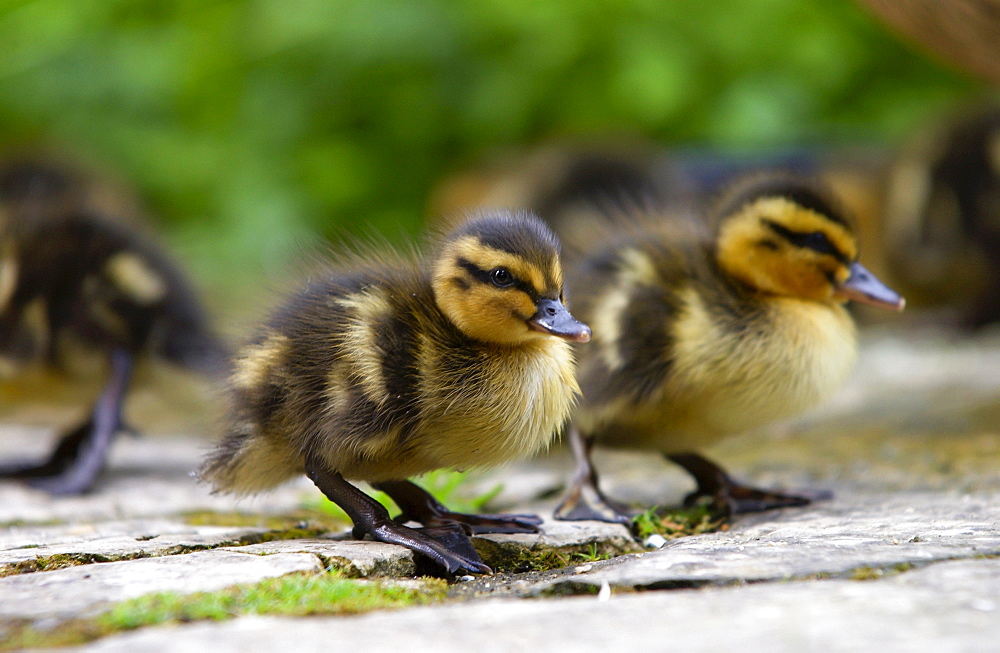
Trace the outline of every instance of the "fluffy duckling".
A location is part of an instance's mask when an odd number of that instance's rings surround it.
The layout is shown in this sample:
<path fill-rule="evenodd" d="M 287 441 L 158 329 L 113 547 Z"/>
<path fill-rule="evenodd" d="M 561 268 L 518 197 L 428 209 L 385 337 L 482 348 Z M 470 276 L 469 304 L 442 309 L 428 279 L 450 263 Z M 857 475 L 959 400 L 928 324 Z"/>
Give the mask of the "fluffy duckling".
<path fill-rule="evenodd" d="M 273 316 L 237 357 L 231 381 L 231 413 L 223 441 L 205 462 L 200 475 L 219 491 L 244 494 L 268 489 L 304 473 L 354 520 L 354 536 L 401 544 L 430 558 L 448 571 L 489 572 L 470 544 L 468 532 L 537 532 L 538 518 L 531 515 L 466 515 L 451 512 L 406 478 L 432 470 L 494 465 L 545 448 L 568 417 L 578 391 L 570 342 L 586 342 L 590 329 L 573 317 L 564 306 L 558 240 L 542 222 L 530 215 L 493 212 L 474 217 L 445 237 L 432 258 L 423 262 L 392 255 L 372 261 L 359 257 L 313 280 Z M 388 494 L 403 511 L 394 522 L 380 504 L 346 481 L 363 480 Z M 424 528 L 407 528 L 405 521 L 421 522 Z"/>
<path fill-rule="evenodd" d="M 133 366 L 139 356 L 152 356 L 200 371 L 221 371 L 227 359 L 224 348 L 211 330 L 188 282 L 160 248 L 136 231 L 91 211 L 98 205 L 82 199 L 88 196 L 74 172 L 46 162 L 19 159 L 0 166 L 0 378 L 12 377 L 40 366 L 57 371 L 108 369 L 104 387 L 86 420 L 63 437 L 47 461 L 0 465 L 0 478 L 25 478 L 34 486 L 54 494 L 79 494 L 92 488 L 103 468 L 115 433 L 123 429 L 122 408 Z"/>
<path fill-rule="evenodd" d="M 847 299 L 901 310 L 904 301 L 857 262 L 858 250 L 850 221 L 825 193 L 810 183 L 776 173 L 750 179 L 734 188 L 720 204 L 714 239 L 697 220 L 672 220 L 655 213 L 634 212 L 629 220 L 617 220 L 618 237 L 607 232 L 573 276 L 577 314 L 594 326 L 594 343 L 580 351 L 579 376 L 583 398 L 568 436 L 578 463 L 574 485 L 556 512 L 557 518 L 629 522 L 629 513 L 603 496 L 589 456 L 593 445 L 658 451 L 688 471 L 699 485 L 687 502 L 708 495 L 719 509 L 732 513 L 809 503 L 808 497 L 769 492 L 738 485 L 719 467 L 696 452 L 721 438 L 800 413 L 829 395 L 843 382 L 855 358 L 855 327 L 843 305 Z"/>

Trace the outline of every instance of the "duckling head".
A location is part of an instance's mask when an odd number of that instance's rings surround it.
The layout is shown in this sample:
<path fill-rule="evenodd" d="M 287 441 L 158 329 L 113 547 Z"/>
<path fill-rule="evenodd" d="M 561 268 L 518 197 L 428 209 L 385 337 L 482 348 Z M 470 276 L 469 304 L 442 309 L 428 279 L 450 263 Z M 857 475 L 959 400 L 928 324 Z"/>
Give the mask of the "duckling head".
<path fill-rule="evenodd" d="M 432 283 L 436 303 L 449 320 L 465 335 L 484 342 L 513 346 L 527 344 L 552 336 L 569 341 L 588 342 L 591 334 L 589 327 L 575 319 L 565 307 L 558 239 L 538 218 L 526 213 L 515 214 L 497 211 L 477 214 L 448 234 L 433 264 Z"/>
<path fill-rule="evenodd" d="M 753 179 L 734 189 L 720 204 L 716 251 L 717 262 L 725 273 L 761 293 L 824 302 L 851 300 L 901 311 L 905 303 L 899 295 L 886 286 L 858 262 L 858 245 L 851 220 L 825 192 L 806 181 L 783 175 L 770 175 Z"/>

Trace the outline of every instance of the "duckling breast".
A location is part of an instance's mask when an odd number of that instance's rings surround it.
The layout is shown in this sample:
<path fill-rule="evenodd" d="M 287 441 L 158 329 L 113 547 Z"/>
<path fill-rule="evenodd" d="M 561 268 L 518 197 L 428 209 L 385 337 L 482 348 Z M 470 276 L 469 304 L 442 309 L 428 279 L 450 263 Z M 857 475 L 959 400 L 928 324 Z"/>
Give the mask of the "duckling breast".
<path fill-rule="evenodd" d="M 738 323 L 720 320 L 698 293 L 690 289 L 680 292 L 682 308 L 673 327 L 673 355 L 668 378 L 660 388 L 644 402 L 606 405 L 583 417 L 582 427 L 596 432 L 603 444 L 625 448 L 654 449 L 670 454 L 702 449 L 725 437 L 757 428 L 798 414 L 820 403 L 842 384 L 856 360 L 855 328 L 842 305 L 785 298 L 768 299 L 751 318 Z"/>
<path fill-rule="evenodd" d="M 856 357 L 855 329 L 849 315 L 841 305 L 788 298 L 770 298 L 755 317 L 737 329 L 713 319 L 697 294 L 691 292 L 684 298 L 686 310 L 676 326 L 674 374 L 664 399 L 673 408 L 676 432 L 699 434 L 702 447 L 705 443 L 704 436 L 713 439 L 748 430 L 790 417 L 816 405 L 831 394 L 841 385 L 852 368 Z"/>
<path fill-rule="evenodd" d="M 459 468 L 495 466 L 508 461 L 530 455 L 549 446 L 568 417 L 579 393 L 571 345 L 562 340 L 548 338 L 522 347 L 484 347 L 472 355 L 442 356 L 445 352 L 425 341 L 422 351 L 424 361 L 421 366 L 426 372 L 422 401 L 422 428 L 425 452 L 441 466 Z"/>

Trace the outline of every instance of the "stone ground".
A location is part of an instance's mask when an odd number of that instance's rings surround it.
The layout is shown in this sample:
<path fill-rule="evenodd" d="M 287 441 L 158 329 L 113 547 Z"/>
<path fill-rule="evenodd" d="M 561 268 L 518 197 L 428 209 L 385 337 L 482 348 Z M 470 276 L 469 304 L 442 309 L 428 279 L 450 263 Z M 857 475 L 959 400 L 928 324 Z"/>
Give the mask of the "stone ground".
<path fill-rule="evenodd" d="M 962 339 L 929 333 L 899 335 L 888 331 L 868 336 L 854 379 L 832 403 L 808 418 L 766 433 L 738 437 L 708 452 L 739 475 L 763 485 L 833 489 L 836 498 L 810 507 L 739 517 L 724 531 L 671 541 L 658 550 L 645 550 L 619 525 L 546 523 L 544 536 L 483 536 L 476 545 L 489 564 L 541 556 L 543 551 L 611 553 L 615 557 L 561 568 L 455 580 L 444 604 L 346 617 L 251 617 L 140 629 L 87 644 L 82 650 L 134 651 L 327 649 L 500 651 L 558 647 L 583 651 L 642 646 L 655 650 L 858 650 L 879 646 L 894 650 L 996 650 L 1000 626 L 1000 332 Z M 118 601 L 157 591 L 194 592 L 334 566 L 358 577 L 408 578 L 427 569 L 405 549 L 380 543 L 351 541 L 342 530 L 302 509 L 318 496 L 305 479 L 249 501 L 213 496 L 188 476 L 209 443 L 207 437 L 124 438 L 116 447 L 107 480 L 91 496 L 54 500 L 15 483 L 0 483 L 0 635 L 14 624 L 32 623 L 43 629 L 101 612 Z M 491 508 L 550 513 L 571 466 L 564 451 L 487 475 L 461 488 L 474 496 L 504 484 Z M 597 458 L 610 494 L 643 504 L 677 502 L 689 488 L 684 475 L 650 455 L 601 452 Z M 0 425 L 0 459 L 43 453 L 51 442 L 49 430 Z"/>

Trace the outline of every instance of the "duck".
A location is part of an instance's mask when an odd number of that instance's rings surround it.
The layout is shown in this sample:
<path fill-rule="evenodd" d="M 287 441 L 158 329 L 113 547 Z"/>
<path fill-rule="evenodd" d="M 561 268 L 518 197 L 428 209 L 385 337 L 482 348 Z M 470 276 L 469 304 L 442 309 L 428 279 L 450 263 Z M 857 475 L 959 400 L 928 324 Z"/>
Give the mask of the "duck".
<path fill-rule="evenodd" d="M 227 346 L 214 331 L 191 283 L 159 244 L 136 225 L 134 214 L 118 219 L 107 210 L 127 203 L 100 200 L 95 189 L 71 164 L 43 157 L 15 156 L 0 163 L 0 379 L 14 383 L 33 374 L 56 374 L 82 386 L 102 388 L 86 419 L 63 434 L 49 456 L 41 461 L 13 461 L 0 464 L 0 479 L 19 479 L 53 495 L 77 495 L 93 490 L 102 476 L 116 433 L 133 430 L 123 419 L 123 406 L 136 363 L 156 358 L 205 375 L 224 375 L 228 359 Z"/>
<path fill-rule="evenodd" d="M 625 214 L 590 225 L 592 246 L 570 265 L 575 313 L 593 327 L 593 342 L 579 351 L 578 375 L 582 396 L 566 436 L 577 463 L 574 481 L 555 511 L 556 519 L 630 523 L 631 510 L 603 494 L 591 457 L 594 446 L 657 452 L 692 475 L 698 487 L 684 500 L 687 505 L 704 501 L 724 515 L 803 505 L 825 494 L 794 494 L 754 488 L 740 483 L 699 451 L 723 438 L 800 414 L 841 387 L 856 358 L 856 329 L 844 305 L 848 300 L 901 311 L 905 301 L 858 262 L 858 245 L 850 218 L 822 185 L 812 179 L 781 171 L 766 171 L 735 182 L 712 207 L 710 217 L 696 213 L 665 215 L 654 206 L 636 205 Z"/>
<path fill-rule="evenodd" d="M 433 221 L 461 220 L 467 211 L 479 208 L 503 208 L 532 211 L 556 231 L 565 246 L 572 229 L 563 229 L 564 224 L 574 224 L 582 213 L 597 214 L 615 206 L 625 198 L 638 197 L 665 202 L 685 193 L 690 185 L 670 155 L 652 143 L 632 136 L 589 140 L 554 139 L 527 147 L 493 152 L 475 164 L 445 177 L 431 190 L 428 213 Z"/>
<path fill-rule="evenodd" d="M 487 211 L 475 213 L 435 241 L 428 256 L 388 250 L 345 254 L 324 265 L 263 324 L 236 355 L 230 380 L 230 409 L 221 440 L 200 469 L 200 476 L 218 492 L 243 495 L 264 491 L 304 474 L 353 520 L 353 535 L 406 546 L 450 573 L 490 573 L 473 548 L 468 535 L 486 532 L 537 533 L 541 519 L 534 515 L 469 515 L 451 512 L 409 478 L 436 469 L 489 467 L 545 449 L 567 420 L 578 393 L 572 344 L 589 341 L 590 328 L 572 316 L 565 305 L 559 241 L 537 217 L 525 212 Z M 403 512 L 393 520 L 383 506 L 350 482 L 362 480 L 391 497 Z"/>

